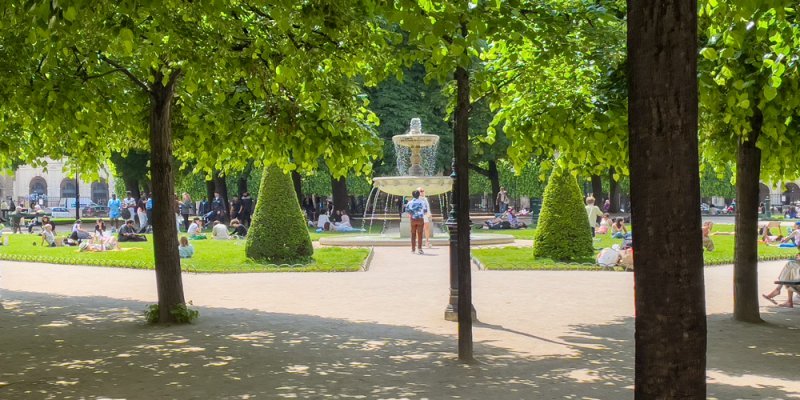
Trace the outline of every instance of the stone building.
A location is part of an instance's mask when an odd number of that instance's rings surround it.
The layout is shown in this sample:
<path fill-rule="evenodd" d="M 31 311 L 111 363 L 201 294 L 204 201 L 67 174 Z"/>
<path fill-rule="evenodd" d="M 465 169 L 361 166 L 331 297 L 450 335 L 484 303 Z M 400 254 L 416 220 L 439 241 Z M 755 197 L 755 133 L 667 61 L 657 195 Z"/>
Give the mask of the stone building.
<path fill-rule="evenodd" d="M 62 206 L 67 204 L 67 199 L 73 200 L 76 195 L 76 180 L 67 176 L 64 170 L 65 160 L 57 160 L 47 159 L 47 168 L 43 168 L 24 165 L 18 168 L 13 175 L 7 176 L 0 175 L 0 198 L 7 199 L 12 198 L 15 203 L 37 201 L 48 207 Z M 101 179 L 91 182 L 80 179 L 77 187 L 82 203 L 91 201 L 99 205 L 106 205 L 114 186 L 114 177 L 107 169 L 100 173 Z"/>

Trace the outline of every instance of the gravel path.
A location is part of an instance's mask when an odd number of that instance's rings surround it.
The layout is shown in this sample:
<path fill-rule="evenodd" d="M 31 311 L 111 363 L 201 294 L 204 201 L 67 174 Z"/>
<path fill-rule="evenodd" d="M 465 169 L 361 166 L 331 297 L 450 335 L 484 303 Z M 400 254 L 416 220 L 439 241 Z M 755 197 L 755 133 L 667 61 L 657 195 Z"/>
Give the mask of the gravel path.
<path fill-rule="evenodd" d="M 456 325 L 442 319 L 448 293 L 448 249 L 432 248 L 421 256 L 400 248 L 376 248 L 370 271 L 354 273 L 184 274 L 185 295 L 201 312 L 200 321 L 190 326 L 152 327 L 144 325 L 140 310 L 156 300 L 154 272 L 139 270 L 0 262 L 0 285 L 3 309 L 0 313 L 0 399 L 30 398 L 231 399 L 251 398 L 476 399 L 632 399 L 633 359 L 633 281 L 631 273 L 547 271 L 473 271 L 474 303 L 480 321 L 473 330 L 479 364 L 466 366 L 455 361 Z M 796 370 L 800 352 L 800 311 L 762 307 L 766 324 L 751 326 L 730 321 L 732 270 L 730 266 L 706 268 L 709 325 L 709 396 L 722 399 L 800 399 Z M 761 291 L 767 290 L 783 264 L 774 262 L 760 265 Z"/>

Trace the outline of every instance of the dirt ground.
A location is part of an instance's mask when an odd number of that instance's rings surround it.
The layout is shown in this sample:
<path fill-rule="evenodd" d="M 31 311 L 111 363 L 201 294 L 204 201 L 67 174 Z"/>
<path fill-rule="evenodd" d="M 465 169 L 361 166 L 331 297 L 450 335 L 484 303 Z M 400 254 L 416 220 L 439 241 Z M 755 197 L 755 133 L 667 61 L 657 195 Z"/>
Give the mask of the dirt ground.
<path fill-rule="evenodd" d="M 465 365 L 456 361 L 456 324 L 443 320 L 448 291 L 447 248 L 433 249 L 423 256 L 412 255 L 408 249 L 377 248 L 370 271 L 354 273 L 287 273 L 277 274 L 183 275 L 186 295 L 200 311 L 200 320 L 191 326 L 147 326 L 141 314 L 146 305 L 156 302 L 154 271 L 0 262 L 0 399 L 529 399 L 632 399 L 633 365 L 633 275 L 621 272 L 473 271 L 474 301 L 479 321 L 474 328 L 476 364 Z M 800 309 L 779 309 L 765 302 L 762 311 L 766 324 L 752 325 L 732 322 L 732 267 L 724 266 L 706 268 L 707 308 L 709 316 L 708 385 L 709 399 L 800 399 L 797 367 L 800 357 Z M 769 290 L 783 263 L 775 262 L 760 265 L 761 291 Z"/>

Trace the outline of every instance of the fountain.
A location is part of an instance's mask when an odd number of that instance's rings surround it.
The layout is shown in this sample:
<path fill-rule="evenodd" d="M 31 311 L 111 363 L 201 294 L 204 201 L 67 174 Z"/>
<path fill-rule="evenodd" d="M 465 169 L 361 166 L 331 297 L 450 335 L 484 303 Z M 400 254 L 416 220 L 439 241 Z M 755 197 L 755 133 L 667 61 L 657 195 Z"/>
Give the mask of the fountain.
<path fill-rule="evenodd" d="M 427 172 L 423 165 L 425 161 L 423 153 L 428 152 L 433 158 L 439 141 L 439 135 L 423 133 L 420 118 L 412 118 L 408 133 L 393 136 L 392 140 L 398 152 L 398 171 L 402 176 L 378 177 L 373 178 L 373 188 L 367 200 L 367 204 L 362 221 L 369 219 L 369 225 L 363 225 L 372 228 L 378 206 L 378 198 L 382 192 L 387 195 L 383 213 L 384 232 L 390 214 L 389 209 L 392 197 L 409 198 L 413 191 L 420 187 L 424 188 L 430 200 L 438 196 L 443 209 L 447 198 L 446 194 L 452 190 L 452 178 Z M 410 235 L 410 222 L 408 214 L 402 213 L 400 220 L 400 234 L 363 235 L 338 235 L 321 237 L 319 243 L 323 245 L 344 246 L 404 246 L 409 244 L 408 239 Z M 470 235 L 472 243 L 478 245 L 514 243 L 514 237 L 510 235 L 474 233 Z M 431 242 L 438 247 L 448 245 L 449 236 L 445 233 L 433 235 Z M 399 154 L 403 151 L 410 152 L 407 170 Z M 372 214 L 368 213 L 371 202 Z"/>

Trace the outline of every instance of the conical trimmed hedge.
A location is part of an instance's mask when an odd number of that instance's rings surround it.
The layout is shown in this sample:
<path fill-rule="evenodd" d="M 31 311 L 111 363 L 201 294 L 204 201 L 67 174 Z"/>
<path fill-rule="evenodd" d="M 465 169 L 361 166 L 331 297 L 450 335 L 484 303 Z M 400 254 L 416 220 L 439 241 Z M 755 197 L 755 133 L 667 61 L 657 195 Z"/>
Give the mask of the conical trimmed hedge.
<path fill-rule="evenodd" d="M 247 256 L 257 261 L 280 264 L 291 264 L 308 262 L 313 254 L 313 246 L 306 226 L 306 222 L 295 193 L 291 176 L 276 166 L 267 166 L 264 170 L 260 185 L 259 196 L 252 219 L 252 223 L 247 235 L 245 250 Z"/>
<path fill-rule="evenodd" d="M 552 173 L 543 195 L 543 203 L 534 238 L 534 257 L 548 258 L 560 261 L 569 261 L 584 260 L 593 256 L 593 241 L 582 194 L 575 177 L 557 166 Z"/>

